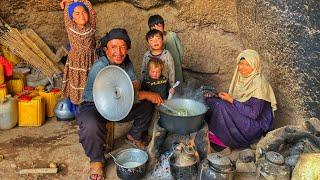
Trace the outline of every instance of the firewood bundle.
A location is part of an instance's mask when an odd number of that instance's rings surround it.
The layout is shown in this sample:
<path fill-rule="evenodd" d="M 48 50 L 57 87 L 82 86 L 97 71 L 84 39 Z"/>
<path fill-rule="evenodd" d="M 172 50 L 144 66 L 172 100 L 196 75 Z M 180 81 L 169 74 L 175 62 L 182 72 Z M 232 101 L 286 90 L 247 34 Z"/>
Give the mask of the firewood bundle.
<path fill-rule="evenodd" d="M 53 77 L 53 75 L 62 73 L 62 68 L 58 66 L 58 65 L 54 60 L 55 55 L 42 40 L 32 29 L 27 29 L 20 31 L 18 29 L 10 27 L 8 24 L 2 23 L 0 25 L 0 43 L 8 48 L 12 51 L 18 56 L 23 59 L 29 64 L 36 69 L 40 71 L 45 75 L 49 77 Z"/>

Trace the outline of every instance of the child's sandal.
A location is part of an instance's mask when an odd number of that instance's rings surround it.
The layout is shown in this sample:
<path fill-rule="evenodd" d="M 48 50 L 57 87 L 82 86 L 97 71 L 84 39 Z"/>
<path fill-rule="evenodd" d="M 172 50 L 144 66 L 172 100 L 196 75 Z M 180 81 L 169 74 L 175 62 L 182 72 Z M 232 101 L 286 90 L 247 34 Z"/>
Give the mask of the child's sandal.
<path fill-rule="evenodd" d="M 104 163 L 98 162 L 94 162 L 96 163 L 91 163 L 90 166 L 89 175 L 88 180 L 105 180 L 105 168 L 103 164 Z"/>

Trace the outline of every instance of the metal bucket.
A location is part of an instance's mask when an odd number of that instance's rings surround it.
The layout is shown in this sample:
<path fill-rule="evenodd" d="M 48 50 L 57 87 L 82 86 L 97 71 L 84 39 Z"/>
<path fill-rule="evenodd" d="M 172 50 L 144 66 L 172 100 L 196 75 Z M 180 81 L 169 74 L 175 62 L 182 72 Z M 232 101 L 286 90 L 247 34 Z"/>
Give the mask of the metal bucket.
<path fill-rule="evenodd" d="M 115 159 L 117 175 L 120 179 L 125 180 L 131 180 L 140 179 L 144 177 L 146 172 L 146 164 L 148 160 L 148 156 L 146 152 L 142 150 L 133 148 L 129 148 L 131 149 L 126 149 L 121 151 L 115 156 L 116 160 Z"/>
<path fill-rule="evenodd" d="M 164 128 L 170 132 L 185 135 L 198 131 L 203 126 L 204 120 L 204 116 L 208 109 L 203 103 L 190 99 L 184 99 L 176 98 L 178 99 L 173 99 L 165 101 L 165 104 L 178 111 L 187 111 L 186 115 L 184 115 L 174 114 L 170 112 L 165 108 L 161 106 L 159 108 L 160 114 L 159 125 Z"/>

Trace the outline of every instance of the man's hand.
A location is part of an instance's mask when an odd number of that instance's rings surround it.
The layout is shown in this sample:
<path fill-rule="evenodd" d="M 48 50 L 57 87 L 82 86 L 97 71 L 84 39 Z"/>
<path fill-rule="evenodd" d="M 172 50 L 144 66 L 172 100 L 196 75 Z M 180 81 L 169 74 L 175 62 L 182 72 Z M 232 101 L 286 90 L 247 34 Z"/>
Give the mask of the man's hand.
<path fill-rule="evenodd" d="M 141 87 L 141 84 L 139 80 L 134 80 L 133 82 L 132 80 L 133 87 L 135 91 L 139 91 Z"/>
<path fill-rule="evenodd" d="M 145 99 L 159 106 L 160 105 L 163 103 L 163 100 L 159 94 L 157 93 L 145 91 L 140 91 L 139 94 L 139 100 L 143 100 Z"/>
<path fill-rule="evenodd" d="M 225 92 L 219 92 L 218 94 L 219 98 L 230 103 L 233 103 L 233 99 L 232 96 Z"/>

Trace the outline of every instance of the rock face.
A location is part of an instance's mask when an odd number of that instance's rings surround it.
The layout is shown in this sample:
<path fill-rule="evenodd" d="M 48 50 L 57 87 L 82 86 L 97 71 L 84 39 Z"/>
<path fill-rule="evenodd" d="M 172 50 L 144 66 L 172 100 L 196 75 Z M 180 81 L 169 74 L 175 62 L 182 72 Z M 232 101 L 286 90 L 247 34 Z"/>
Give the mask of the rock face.
<path fill-rule="evenodd" d="M 278 102 L 278 111 L 276 112 L 277 126 L 282 126 L 288 124 L 298 124 L 308 116 L 320 117 L 320 74 L 320 63 L 319 58 L 320 52 L 320 11 L 320 3 L 315 0 L 302 0 L 287 2 L 272 0 L 259 1 L 255 0 L 128 0 L 124 1 L 112 0 L 93 0 L 95 10 L 97 11 L 98 17 L 96 36 L 97 40 L 113 27 L 122 27 L 127 29 L 132 40 L 132 48 L 129 54 L 139 75 L 143 55 L 147 49 L 147 44 L 145 40 L 145 35 L 148 30 L 147 22 L 149 15 L 160 14 L 165 18 L 165 29 L 177 32 L 185 48 L 184 63 L 185 67 L 184 74 L 187 80 L 193 78 L 206 85 L 213 85 L 219 90 L 227 91 L 235 66 L 235 59 L 239 52 L 246 48 L 256 49 L 260 54 L 265 66 L 264 73 L 274 88 Z M 68 42 L 63 23 L 63 14 L 59 7 L 59 0 L 25 0 L 21 1 L 7 0 L 1 0 L 0 5 L 1 9 L 0 16 L 11 25 L 20 28 L 32 28 L 55 50 L 61 46 L 65 46 Z"/>
<path fill-rule="evenodd" d="M 274 87 L 279 105 L 278 117 L 282 120 L 287 119 L 281 122 L 281 125 L 287 124 L 287 120 L 292 124 L 298 124 L 304 116 L 311 116 L 320 117 L 320 111 L 319 97 L 320 91 L 320 63 L 319 59 L 320 51 L 320 12 L 319 14 L 320 4 L 318 1 L 308 1 L 302 0 L 287 2 L 272 0 L 263 1 L 249 0 L 237 0 L 237 4 L 238 22 L 240 31 L 240 35 L 245 47 L 255 49 L 259 52 L 268 68 L 266 74 Z"/>

